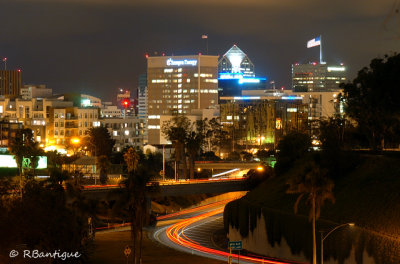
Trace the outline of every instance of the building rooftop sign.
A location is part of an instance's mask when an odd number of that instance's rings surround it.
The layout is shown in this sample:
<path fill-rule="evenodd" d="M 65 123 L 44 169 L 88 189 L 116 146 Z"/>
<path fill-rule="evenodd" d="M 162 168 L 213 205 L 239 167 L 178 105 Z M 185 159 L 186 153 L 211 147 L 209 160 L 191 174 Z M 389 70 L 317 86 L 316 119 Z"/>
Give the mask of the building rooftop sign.
<path fill-rule="evenodd" d="M 174 60 L 171 58 L 169 58 L 166 62 L 167 66 L 182 66 L 187 65 L 196 66 L 197 64 L 197 60 L 195 59 L 190 59 L 192 60 L 187 59 L 181 60 Z"/>

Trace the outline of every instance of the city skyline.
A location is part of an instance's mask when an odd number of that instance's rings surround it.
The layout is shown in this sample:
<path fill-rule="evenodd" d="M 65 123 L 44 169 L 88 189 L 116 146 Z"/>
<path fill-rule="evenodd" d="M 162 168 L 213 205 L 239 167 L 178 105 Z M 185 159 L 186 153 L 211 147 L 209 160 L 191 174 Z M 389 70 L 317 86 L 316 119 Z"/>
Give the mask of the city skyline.
<path fill-rule="evenodd" d="M 201 38 L 204 33 L 208 35 L 209 55 L 223 55 L 233 44 L 237 44 L 254 62 L 256 74 L 265 76 L 270 80 L 274 80 L 279 87 L 290 88 L 290 64 L 298 62 L 318 61 L 319 55 L 318 48 L 306 49 L 306 42 L 319 35 L 323 36 L 324 61 L 335 63 L 344 63 L 348 68 L 348 80 L 352 80 L 361 68 L 368 65 L 370 59 L 397 51 L 399 19 L 391 13 L 395 7 L 395 1 L 389 0 L 379 2 L 367 1 L 320 3 L 316 1 L 308 1 L 300 5 L 293 1 L 274 3 L 270 1 L 251 1 L 244 4 L 237 1 L 220 1 L 216 4 L 209 0 L 196 5 L 194 1 L 169 1 L 168 5 L 160 1 L 153 0 L 138 4 L 125 1 L 114 1 L 110 3 L 98 0 L 76 1 L 11 1 L 7 0 L 2 3 L 0 14 L 7 23 L 0 29 L 0 35 L 4 36 L 0 42 L 0 57 L 8 57 L 7 69 L 21 69 L 23 84 L 45 84 L 57 93 L 73 91 L 83 92 L 109 100 L 114 99 L 117 88 L 133 90 L 137 89 L 137 81 L 140 74 L 146 72 L 146 63 L 145 54 L 188 55 L 200 52 L 205 53 L 206 45 L 205 40 Z"/>

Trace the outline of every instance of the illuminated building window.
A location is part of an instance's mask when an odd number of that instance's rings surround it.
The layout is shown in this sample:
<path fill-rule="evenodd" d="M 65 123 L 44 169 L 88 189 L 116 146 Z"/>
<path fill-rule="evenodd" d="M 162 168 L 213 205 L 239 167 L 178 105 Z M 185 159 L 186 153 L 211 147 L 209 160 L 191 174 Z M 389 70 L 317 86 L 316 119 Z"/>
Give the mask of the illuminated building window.
<path fill-rule="evenodd" d="M 232 116 L 227 116 L 227 118 L 226 116 L 227 120 L 232 120 Z"/>
<path fill-rule="evenodd" d="M 113 130 L 115 131 L 113 131 L 113 136 L 118 136 L 118 131 Z"/>
<path fill-rule="evenodd" d="M 124 132 L 125 136 L 129 136 L 129 130 L 125 130 Z"/>

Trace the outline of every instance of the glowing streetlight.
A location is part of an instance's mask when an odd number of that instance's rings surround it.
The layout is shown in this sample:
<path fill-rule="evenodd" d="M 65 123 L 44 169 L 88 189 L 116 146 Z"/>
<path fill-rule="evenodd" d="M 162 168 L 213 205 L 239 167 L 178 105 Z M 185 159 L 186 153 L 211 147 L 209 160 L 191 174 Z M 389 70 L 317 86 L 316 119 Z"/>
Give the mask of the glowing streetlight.
<path fill-rule="evenodd" d="M 323 243 L 326 238 L 333 232 L 338 229 L 342 227 L 350 226 L 351 227 L 355 226 L 355 224 L 351 222 L 349 223 L 347 223 L 337 226 L 330 231 L 324 236 L 323 235 L 323 231 L 321 231 L 321 262 L 319 263 L 323 264 Z"/>
<path fill-rule="evenodd" d="M 261 172 L 265 170 L 264 169 L 262 166 L 258 166 L 257 169 L 257 171 Z"/>
<path fill-rule="evenodd" d="M 80 143 L 80 139 L 78 138 L 72 138 L 71 141 L 72 144 L 76 145 Z"/>

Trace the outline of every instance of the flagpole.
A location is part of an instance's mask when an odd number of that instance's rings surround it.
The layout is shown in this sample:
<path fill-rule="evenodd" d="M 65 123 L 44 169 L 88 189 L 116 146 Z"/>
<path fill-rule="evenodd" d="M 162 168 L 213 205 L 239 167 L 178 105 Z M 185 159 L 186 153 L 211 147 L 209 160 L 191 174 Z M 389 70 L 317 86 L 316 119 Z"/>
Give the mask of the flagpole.
<path fill-rule="evenodd" d="M 322 35 L 320 35 L 320 64 L 323 64 L 322 55 Z"/>

